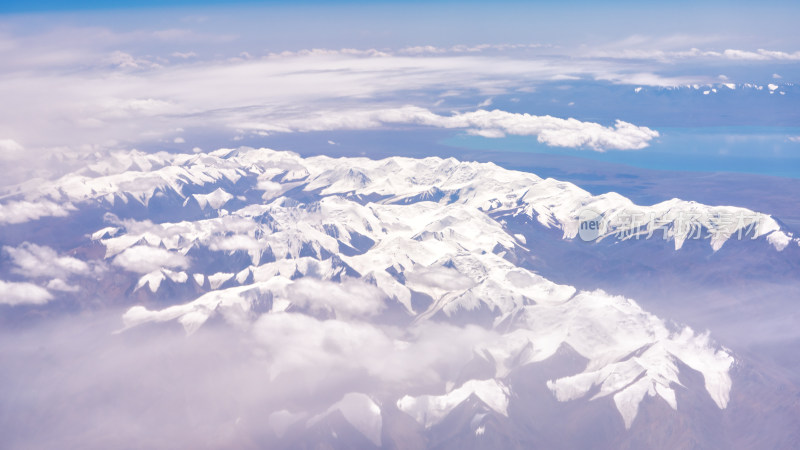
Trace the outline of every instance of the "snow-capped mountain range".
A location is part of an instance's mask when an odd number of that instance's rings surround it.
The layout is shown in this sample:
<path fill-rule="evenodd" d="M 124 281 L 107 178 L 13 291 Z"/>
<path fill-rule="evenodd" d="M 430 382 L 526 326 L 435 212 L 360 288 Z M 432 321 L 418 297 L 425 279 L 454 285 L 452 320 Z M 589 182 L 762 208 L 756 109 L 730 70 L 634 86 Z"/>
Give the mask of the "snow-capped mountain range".
<path fill-rule="evenodd" d="M 374 446 L 398 446 L 386 429 L 409 426 L 431 443 L 444 427 L 459 427 L 461 415 L 472 439 L 488 439 L 506 428 L 528 429 L 526 392 L 544 392 L 555 404 L 600 404 L 615 414 L 607 427 L 633 431 L 643 408 L 651 408 L 645 416 L 696 413 L 684 401 L 688 394 L 724 412 L 736 387 L 731 374 L 738 361 L 735 351 L 717 344 L 707 332 L 676 324 L 645 311 L 634 299 L 550 281 L 530 263 L 549 257 L 535 239 L 554 239 L 586 249 L 604 245 L 662 245 L 676 252 L 696 240 L 710 256 L 727 246 L 751 245 L 766 254 L 795 256 L 800 239 L 773 217 L 738 207 L 711 206 L 675 199 L 644 207 L 614 193 L 593 195 L 575 185 L 485 163 L 462 162 L 452 159 L 302 157 L 290 152 L 245 148 L 192 154 L 117 152 L 86 168 L 53 181 L 30 182 L 7 190 L 0 201 L 0 225 L 5 233 L 4 293 L 19 307 L 35 308 L 65 300 L 77 303 L 103 295 L 116 295 L 126 307 L 119 333 L 136 333 L 141 326 L 180 324 L 189 337 L 220 321 L 241 331 L 265 361 L 266 383 L 293 376 L 324 384 L 315 371 L 336 371 L 343 364 L 375 381 L 304 411 L 288 403 L 277 406 L 268 421 L 273 438 L 289 446 L 318 435 L 311 431 L 331 427 L 334 438 L 351 426 L 355 441 Z M 573 361 L 547 379 L 520 378 L 549 361 Z M 43 231 L 59 226 L 59 242 Z"/>

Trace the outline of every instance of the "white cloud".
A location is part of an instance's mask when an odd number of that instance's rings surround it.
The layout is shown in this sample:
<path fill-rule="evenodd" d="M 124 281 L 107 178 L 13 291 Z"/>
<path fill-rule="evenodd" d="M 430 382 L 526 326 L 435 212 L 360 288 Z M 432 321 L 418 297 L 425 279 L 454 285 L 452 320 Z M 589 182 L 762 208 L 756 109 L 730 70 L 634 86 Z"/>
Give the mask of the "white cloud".
<path fill-rule="evenodd" d="M 503 138 L 506 134 L 502 131 L 498 129 L 468 129 L 467 133 L 471 135 L 480 136 L 488 138 Z"/>
<path fill-rule="evenodd" d="M 254 333 L 261 346 L 267 350 L 270 362 L 268 370 L 272 379 L 281 374 L 301 375 L 319 381 L 326 377 L 325 373 L 335 369 L 342 370 L 363 368 L 365 364 L 372 366 L 373 370 L 380 370 L 378 366 L 383 356 L 389 354 L 394 348 L 393 341 L 379 329 L 372 325 L 359 322 L 347 322 L 339 320 L 327 320 L 323 321 L 301 314 L 279 313 L 262 315 L 254 327 Z M 312 366 L 316 368 L 318 375 L 311 371 Z"/>
<path fill-rule="evenodd" d="M 342 56 L 369 57 L 381 57 L 390 56 L 390 54 L 376 49 L 366 49 L 344 48 L 340 49 L 318 48 L 304 49 L 296 51 L 284 51 L 277 53 L 269 53 L 268 58 L 273 60 L 286 58 L 309 57 L 338 57 Z M 253 57 L 245 52 L 247 60 Z"/>
<path fill-rule="evenodd" d="M 114 98 L 101 100 L 98 104 L 102 109 L 96 116 L 99 124 L 105 123 L 103 121 L 129 118 L 161 116 L 175 111 L 175 106 L 167 101 L 150 98 L 132 98 L 122 99 Z"/>
<path fill-rule="evenodd" d="M 358 280 L 347 279 L 339 283 L 308 278 L 303 278 L 288 286 L 286 294 L 287 299 L 298 306 L 319 312 L 334 312 L 337 318 L 365 317 L 377 315 L 385 308 L 385 294 L 377 287 Z"/>
<path fill-rule="evenodd" d="M 264 244 L 259 242 L 252 236 L 244 234 L 235 234 L 230 236 L 221 236 L 211 241 L 209 245 L 209 249 L 217 251 L 250 250 L 258 250 L 263 249 Z"/>
<path fill-rule="evenodd" d="M 78 286 L 70 285 L 61 279 L 56 278 L 49 281 L 46 287 L 51 290 L 61 291 L 66 292 L 77 292 L 81 289 Z"/>
<path fill-rule="evenodd" d="M 11 161 L 19 158 L 23 156 L 25 150 L 23 146 L 17 142 L 11 139 L 0 139 L 0 161 L 6 160 Z"/>
<path fill-rule="evenodd" d="M 349 371 L 365 371 L 370 375 L 391 383 L 413 383 L 421 385 L 428 382 L 441 382 L 455 375 L 451 370 L 460 370 L 461 365 L 473 358 L 473 350 L 478 344 L 496 338 L 496 333 L 479 327 L 471 326 L 463 328 L 437 323 L 425 323 L 407 329 L 407 339 L 401 340 L 391 336 L 398 331 L 355 320 L 320 320 L 303 314 L 291 313 L 269 313 L 261 316 L 253 326 L 252 330 L 257 346 L 264 351 L 269 363 L 267 370 L 271 379 L 282 375 L 299 382 L 311 389 L 315 383 L 323 383 Z"/>
<path fill-rule="evenodd" d="M 596 79 L 610 81 L 616 84 L 629 85 L 668 87 L 683 86 L 698 83 L 698 78 L 690 76 L 678 77 L 667 77 L 654 73 L 648 72 L 620 73 L 608 72 L 610 73 L 598 75 Z M 705 84 L 707 80 L 703 80 L 701 84 Z"/>
<path fill-rule="evenodd" d="M 641 60 L 652 60 L 662 62 L 672 62 L 687 59 L 724 59 L 737 61 L 795 61 L 800 60 L 800 50 L 791 53 L 787 52 L 763 49 L 759 49 L 755 51 L 729 48 L 722 51 L 704 50 L 693 47 L 687 50 L 663 49 L 650 47 L 636 48 L 636 43 L 630 42 L 631 47 L 624 47 L 622 42 L 614 48 L 606 49 L 593 49 L 582 53 L 583 57 L 618 59 Z M 660 43 L 651 43 L 652 46 Z"/>
<path fill-rule="evenodd" d="M 189 259 L 184 255 L 166 250 L 166 249 L 141 245 L 138 245 L 127 249 L 114 258 L 113 263 L 129 271 L 143 274 L 152 272 L 162 268 L 187 268 L 189 265 Z"/>
<path fill-rule="evenodd" d="M 800 60 L 800 51 L 796 51 L 792 53 L 790 53 L 779 51 L 773 51 L 762 49 L 757 50 L 757 54 L 765 57 L 768 59 L 780 60 L 789 61 L 796 61 Z"/>
<path fill-rule="evenodd" d="M 281 194 L 284 190 L 284 186 L 279 183 L 267 180 L 259 180 L 257 185 L 257 189 L 265 191 L 262 197 L 265 201 L 276 197 Z"/>
<path fill-rule="evenodd" d="M 459 272 L 458 270 L 443 266 L 436 266 L 424 267 L 420 266 L 405 274 L 407 282 L 409 286 L 419 285 L 446 290 L 460 290 L 467 289 L 473 286 L 474 282 L 468 277 Z"/>
<path fill-rule="evenodd" d="M 722 57 L 730 59 L 747 60 L 766 60 L 770 58 L 766 55 L 756 52 L 734 49 L 727 49 L 722 52 Z"/>
<path fill-rule="evenodd" d="M 191 52 L 174 52 L 170 55 L 176 58 L 185 59 L 196 58 L 197 54 L 194 52 L 189 51 Z"/>
<path fill-rule="evenodd" d="M 800 53 L 762 49 L 754 51 L 735 50 L 719 51 L 702 50 L 690 45 L 720 45 L 701 36 L 675 36 L 664 39 L 633 37 L 604 49 L 551 47 L 531 59 L 530 52 L 541 44 L 458 45 L 440 48 L 424 46 L 399 50 L 353 49 L 311 49 L 229 61 L 224 55 L 187 61 L 195 56 L 183 46 L 154 57 L 143 57 L 130 42 L 181 41 L 219 42 L 222 37 L 192 36 L 191 30 L 149 30 L 118 34 L 106 29 L 65 29 L 28 38 L 14 35 L 9 38 L 27 51 L 13 51 L 4 61 L 6 70 L 0 70 L 0 98 L 19 107 L 0 112 L 0 122 L 13 131 L 16 141 L 25 143 L 27 159 L 37 159 L 54 146 L 84 147 L 86 152 L 128 145 L 174 140 L 174 128 L 226 130 L 233 140 L 236 124 L 252 122 L 276 124 L 288 114 L 298 117 L 322 113 L 334 102 L 342 110 L 369 110 L 398 108 L 398 94 L 429 92 L 434 99 L 447 90 L 485 98 L 525 89 L 534 89 L 538 83 L 561 79 L 605 80 L 620 84 L 648 86 L 673 86 L 711 83 L 715 76 L 691 75 L 663 76 L 664 61 L 698 58 L 724 58 L 730 61 L 761 60 L 765 62 L 800 59 Z M 499 136 L 502 129 L 476 128 L 476 135 Z M 605 147 L 601 139 L 588 138 L 583 145 Z M 52 42 L 69 42 L 53 50 Z M 161 61 L 160 57 L 176 60 L 176 64 Z M 86 70 L 56 70 L 78 66 Z M 640 49 L 649 45 L 657 50 Z M 73 49 L 65 53 L 61 47 Z"/>
<path fill-rule="evenodd" d="M 385 124 L 412 124 L 452 129 L 466 129 L 469 133 L 489 137 L 501 137 L 505 134 L 531 136 L 537 136 L 538 141 L 551 146 L 586 148 L 598 151 L 613 149 L 626 150 L 646 148 L 652 139 L 659 136 L 657 131 L 618 120 L 613 127 L 606 127 L 596 123 L 556 117 L 514 113 L 498 110 L 481 110 L 444 116 L 434 113 L 427 109 L 413 106 L 399 108 L 365 111 L 333 111 L 301 118 L 263 123 L 250 122 L 237 124 L 237 128 L 244 129 L 280 132 L 375 128 Z"/>
<path fill-rule="evenodd" d="M 54 298 L 46 289 L 31 283 L 23 282 L 9 282 L 0 280 L 0 304 L 16 305 L 27 304 L 45 304 Z"/>
<path fill-rule="evenodd" d="M 80 287 L 69 284 L 65 281 L 59 278 L 55 278 L 47 282 L 47 289 L 50 289 L 52 291 L 73 292 L 77 292 L 81 290 Z"/>
<path fill-rule="evenodd" d="M 113 54 L 114 66 L 90 66 L 85 70 L 54 74 L 49 65 L 34 66 L 23 76 L 15 72 L 0 72 L 0 97 L 20 107 L 0 112 L 0 121 L 13 131 L 15 138 L 39 158 L 44 149 L 61 145 L 88 151 L 142 142 L 173 141 L 175 128 L 235 130 L 238 123 L 272 121 L 289 116 L 314 115 L 335 101 L 338 108 L 360 110 L 386 109 L 399 107 L 392 94 L 412 92 L 430 92 L 436 96 L 446 91 L 477 94 L 485 98 L 523 89 L 532 89 L 536 83 L 561 78 L 601 79 L 624 83 L 633 69 L 642 70 L 641 65 L 617 61 L 602 61 L 544 55 L 538 59 L 469 51 L 419 56 L 343 49 L 334 51 L 314 50 L 278 56 L 237 61 L 202 61 L 148 69 L 150 62 L 122 52 Z M 639 76 L 640 84 L 672 85 L 707 81 L 702 77 L 664 78 L 653 71 L 647 77 Z"/>
<path fill-rule="evenodd" d="M 423 46 L 416 46 L 406 47 L 399 50 L 399 53 L 412 54 L 412 55 L 425 54 L 437 54 L 444 53 L 448 50 L 445 48 L 437 47 L 430 45 Z"/>
<path fill-rule="evenodd" d="M 11 271 L 30 277 L 65 278 L 74 275 L 88 275 L 91 271 L 90 266 L 85 262 L 69 256 L 59 256 L 57 252 L 49 247 L 26 242 L 17 247 L 4 246 L 2 250 L 10 256 L 12 262 L 16 267 Z"/>
<path fill-rule="evenodd" d="M 48 200 L 36 201 L 38 202 L 22 201 L 12 201 L 4 204 L 0 204 L 0 224 L 16 224 L 51 216 L 56 217 L 63 217 L 68 215 L 70 211 L 76 210 L 72 204 L 68 203 L 59 204 Z"/>
<path fill-rule="evenodd" d="M 143 58 L 137 58 L 130 54 L 120 51 L 114 51 L 107 59 L 108 63 L 119 68 L 126 69 L 148 69 L 162 67 L 156 63 Z"/>

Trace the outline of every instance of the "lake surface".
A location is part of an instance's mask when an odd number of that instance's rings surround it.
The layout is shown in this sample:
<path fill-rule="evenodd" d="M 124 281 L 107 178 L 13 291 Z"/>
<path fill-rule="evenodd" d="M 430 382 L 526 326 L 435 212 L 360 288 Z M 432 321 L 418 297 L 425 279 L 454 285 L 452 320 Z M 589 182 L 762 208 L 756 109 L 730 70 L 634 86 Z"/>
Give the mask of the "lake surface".
<path fill-rule="evenodd" d="M 449 146 L 473 150 L 502 151 L 569 156 L 656 170 L 703 172 L 725 172 L 757 174 L 794 178 L 800 178 L 800 127 L 737 127 L 671 127 L 653 128 L 659 131 L 660 137 L 651 142 L 649 147 L 639 150 L 597 152 L 590 150 L 552 147 L 539 143 L 535 137 L 508 136 L 496 139 L 460 134 L 441 139 L 438 143 Z"/>

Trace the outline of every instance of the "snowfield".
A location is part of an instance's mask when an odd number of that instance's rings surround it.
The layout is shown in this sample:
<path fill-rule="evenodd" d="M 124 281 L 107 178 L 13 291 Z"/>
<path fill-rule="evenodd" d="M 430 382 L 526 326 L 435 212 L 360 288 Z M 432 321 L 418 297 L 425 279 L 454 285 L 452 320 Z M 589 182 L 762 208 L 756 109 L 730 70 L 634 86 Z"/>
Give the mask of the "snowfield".
<path fill-rule="evenodd" d="M 85 224 L 83 241 L 102 250 L 95 259 L 62 256 L 46 246 L 26 243 L 5 247 L 19 280 L 0 282 L 7 302 L 38 304 L 54 301 L 54 292 L 71 292 L 69 282 L 90 290 L 88 279 L 116 275 L 133 279 L 128 295 L 133 299 L 118 333 L 128 333 L 145 324 L 177 322 L 191 336 L 216 317 L 245 334 L 258 353 L 267 356 L 266 378 L 303 377 L 321 382 L 312 372 L 346 367 L 364 372 L 392 388 L 383 391 L 352 392 L 314 416 L 288 409 L 275 412 L 269 421 L 278 436 L 297 425 L 311 427 L 338 413 L 375 445 L 381 445 L 381 397 L 425 428 L 439 424 L 469 398 L 506 418 L 515 399 L 513 374 L 566 350 L 583 359 L 585 368 L 541 383 L 559 403 L 611 398 L 625 429 L 632 427 L 645 398 L 658 399 L 673 411 L 682 409 L 675 390 L 698 389 L 682 383 L 681 366 L 702 374 L 704 393 L 720 410 L 727 407 L 733 387 L 729 372 L 736 361 L 731 351 L 714 343 L 708 334 L 668 322 L 643 310 L 634 300 L 597 290 L 588 291 L 550 281 L 524 265 L 525 258 L 547 257 L 526 236 L 507 227 L 507 220 L 525 219 L 528 233 L 558 232 L 562 240 L 579 242 L 582 212 L 592 210 L 603 220 L 595 243 L 657 240 L 679 252 L 688 240 L 701 240 L 712 254 L 733 240 L 747 240 L 776 253 L 800 244 L 800 240 L 769 216 L 741 208 L 705 205 L 676 199 L 645 207 L 614 193 L 594 196 L 572 184 L 486 164 L 436 158 L 304 158 L 289 152 L 244 148 L 219 150 L 205 154 L 118 153 L 56 181 L 10 188 L 0 202 L 0 223 L 18 227 L 44 219 L 61 220 L 86 214 L 98 218 Z M 476 379 L 457 374 L 468 363 L 490 368 Z M 443 348 L 437 340 L 453 338 L 451 347 Z M 481 425 L 475 437 L 489 432 Z"/>

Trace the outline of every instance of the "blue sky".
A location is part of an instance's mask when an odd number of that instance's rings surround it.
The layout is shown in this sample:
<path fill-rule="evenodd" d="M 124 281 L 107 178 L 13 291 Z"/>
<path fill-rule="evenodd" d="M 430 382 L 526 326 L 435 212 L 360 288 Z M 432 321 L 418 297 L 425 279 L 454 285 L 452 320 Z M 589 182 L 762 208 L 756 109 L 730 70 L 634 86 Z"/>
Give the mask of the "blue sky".
<path fill-rule="evenodd" d="M 217 146 L 270 145 L 276 139 L 291 148 L 292 137 L 311 134 L 326 143 L 335 132 L 364 133 L 408 131 L 442 130 L 450 136 L 429 145 L 460 142 L 469 147 L 572 155 L 651 168 L 745 172 L 800 177 L 800 89 L 800 32 L 795 24 L 800 6 L 785 1 L 757 5 L 740 2 L 672 3 L 667 7 L 658 2 L 568 3 L 356 2 L 236 2 L 149 2 L 4 2 L 0 9 L 0 94 L 11 107 L 0 113 L 0 167 L 14 167 L 17 182 L 31 175 L 54 176 L 69 161 L 85 161 L 86 155 L 129 148 L 176 151 L 208 150 Z"/>
<path fill-rule="evenodd" d="M 495 40 L 560 40 L 573 43 L 588 40 L 610 41 L 636 34 L 673 35 L 685 34 L 720 35 L 731 41 L 748 40 L 757 45 L 789 45 L 795 43 L 799 37 L 795 19 L 800 8 L 795 2 L 774 2 L 754 4 L 750 2 L 671 2 L 666 6 L 661 2 L 596 2 L 580 1 L 558 2 L 501 2 L 497 3 L 440 1 L 436 2 L 369 2 L 361 1 L 339 2 L 304 1 L 298 2 L 233 2 L 173 0 L 164 2 L 147 1 L 93 2 L 29 2 L 7 1 L 0 5 L 0 13 L 51 14 L 51 19 L 76 23 L 107 23 L 122 29 L 133 26 L 161 25 L 190 16 L 213 15 L 215 20 L 205 26 L 236 28 L 244 34 L 271 34 L 269 28 L 292 33 L 311 33 L 306 37 L 311 41 L 332 36 L 345 40 L 350 32 L 392 36 L 382 44 L 404 45 L 405 41 L 425 40 L 426 44 L 434 43 L 465 44 Z"/>

